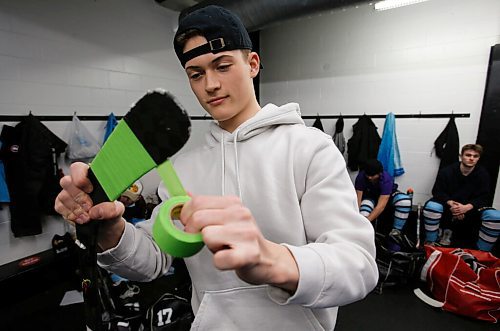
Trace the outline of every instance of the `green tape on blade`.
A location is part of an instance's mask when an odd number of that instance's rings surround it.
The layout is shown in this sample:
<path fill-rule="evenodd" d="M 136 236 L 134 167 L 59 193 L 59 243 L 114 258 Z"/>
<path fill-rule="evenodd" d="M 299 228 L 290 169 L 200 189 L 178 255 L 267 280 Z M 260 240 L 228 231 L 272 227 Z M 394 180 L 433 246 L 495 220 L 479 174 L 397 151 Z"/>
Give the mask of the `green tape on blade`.
<path fill-rule="evenodd" d="M 193 255 L 200 251 L 204 245 L 201 234 L 199 233 L 194 234 L 185 232 L 177 228 L 172 222 L 172 215 L 176 213 L 180 213 L 180 210 L 185 203 L 190 200 L 190 196 L 174 196 L 163 203 L 153 226 L 153 238 L 160 248 L 166 253 L 175 257 L 188 257 Z"/>
<path fill-rule="evenodd" d="M 131 130 L 126 122 L 122 120 L 115 128 L 110 136 L 100 151 L 91 163 L 90 167 L 101 185 L 110 201 L 116 200 L 133 182 L 150 170 L 157 166 L 155 162 Z"/>

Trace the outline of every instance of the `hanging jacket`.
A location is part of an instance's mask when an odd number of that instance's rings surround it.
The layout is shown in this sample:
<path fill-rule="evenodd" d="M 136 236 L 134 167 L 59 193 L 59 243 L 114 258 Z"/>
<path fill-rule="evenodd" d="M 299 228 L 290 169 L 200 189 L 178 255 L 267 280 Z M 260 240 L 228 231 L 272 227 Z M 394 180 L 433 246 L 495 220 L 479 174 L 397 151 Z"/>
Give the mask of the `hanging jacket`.
<path fill-rule="evenodd" d="M 344 120 L 342 116 L 341 114 L 337 121 L 335 127 L 335 131 L 333 135 L 333 140 L 335 144 L 341 153 L 343 156 L 344 154 L 346 149 L 346 145 L 345 138 L 343 133 L 344 125 Z"/>
<path fill-rule="evenodd" d="M 381 162 L 383 166 L 385 171 L 392 177 L 400 176 L 405 172 L 401 162 L 399 148 L 397 139 L 396 134 L 395 117 L 394 113 L 390 112 L 386 117 L 382 139 L 379 149 L 377 159 Z"/>
<path fill-rule="evenodd" d="M 313 128 L 314 127 L 324 132 L 324 130 L 321 120 L 322 119 L 318 116 L 320 115 L 317 115 L 315 120 L 313 124 Z"/>
<path fill-rule="evenodd" d="M 362 298 L 371 291 L 377 280 L 377 268 L 373 256 L 375 252 L 372 227 L 358 211 L 354 188 L 346 169 L 344 160 L 328 135 L 306 126 L 300 117 L 298 104 L 291 103 L 283 106 L 267 105 L 231 133 L 211 122 L 206 144 L 176 157 L 173 164 L 184 187 L 193 194 L 238 196 L 252 213 L 259 228 L 266 239 L 286 246 L 295 258 L 300 276 L 299 285 L 293 296 L 279 288 L 268 285 L 251 285 L 239 279 L 234 271 L 220 271 L 213 265 L 213 253 L 206 247 L 194 256 L 184 259 L 192 281 L 192 306 L 196 316 L 191 330 L 330 330 L 334 328 L 338 307 Z M 100 265 L 126 278 L 146 281 L 166 272 L 172 258 L 163 254 L 151 237 L 151 229 L 159 208 L 155 208 L 151 220 L 138 223 L 136 227 L 127 223 L 118 246 L 99 254 Z M 165 199 L 167 193 L 163 183 L 159 189 L 160 198 Z"/>
<path fill-rule="evenodd" d="M 0 156 L 0 203 L 6 203 L 10 202 L 10 198 L 7 185 L 5 174 L 4 166 Z M 0 139 L 0 152 L 1 150 L 2 142 Z M 0 208 L 1 210 L 1 205 Z"/>
<path fill-rule="evenodd" d="M 66 147 L 66 143 L 60 139 L 31 114 L 14 127 L 3 125 L 1 138 L 2 142 L 1 157 L 4 163 L 10 198 L 11 229 L 15 237 L 34 235 L 42 233 L 41 218 L 43 213 L 55 214 L 54 207 L 54 201 L 60 189 L 59 184 L 60 174 L 57 165 L 57 157 Z"/>
<path fill-rule="evenodd" d="M 381 139 L 377 131 L 377 128 L 371 119 L 367 115 L 363 115 L 359 119 L 353 126 L 353 136 L 348 140 L 347 147 L 348 159 L 347 164 L 350 170 L 354 171 L 358 170 L 360 166 L 362 166 L 365 161 L 369 159 L 373 159 L 377 157 L 379 147 Z"/>
<path fill-rule="evenodd" d="M 0 203 L 6 203 L 10 202 L 10 198 L 7 185 L 5 174 L 4 166 L 2 161 L 0 159 Z"/>
<path fill-rule="evenodd" d="M 446 166 L 454 163 L 459 160 L 459 136 L 455 121 L 455 117 L 452 115 L 448 123 L 445 128 L 440 134 L 437 138 L 434 143 L 436 154 L 441 160 L 439 167 L 441 169 Z"/>

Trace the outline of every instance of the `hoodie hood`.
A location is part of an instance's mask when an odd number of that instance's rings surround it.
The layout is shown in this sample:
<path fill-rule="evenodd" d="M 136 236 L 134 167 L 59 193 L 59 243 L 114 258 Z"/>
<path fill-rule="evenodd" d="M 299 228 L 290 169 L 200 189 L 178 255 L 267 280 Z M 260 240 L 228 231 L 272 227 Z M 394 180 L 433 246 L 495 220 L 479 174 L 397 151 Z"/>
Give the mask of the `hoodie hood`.
<path fill-rule="evenodd" d="M 277 106 L 273 104 L 268 104 L 265 106 L 254 116 L 243 123 L 232 133 L 230 133 L 221 128 L 216 122 L 211 122 L 209 132 L 207 135 L 207 141 L 210 146 L 220 144 L 222 138 L 226 142 L 241 142 L 261 133 L 271 127 L 276 125 L 291 124 L 305 124 L 301 117 L 299 105 L 296 103 L 289 103 L 282 106 Z"/>
<path fill-rule="evenodd" d="M 255 114 L 254 116 L 243 123 L 231 133 L 221 128 L 218 124 L 214 122 L 210 124 L 210 129 L 207 135 L 207 144 L 212 147 L 219 146 L 221 153 L 221 193 L 225 196 L 226 178 L 226 145 L 232 144 L 234 156 L 233 158 L 237 191 L 239 197 L 243 200 L 239 170 L 238 151 L 238 143 L 245 141 L 277 125 L 289 125 L 300 124 L 305 125 L 300 115 L 300 109 L 298 103 L 289 103 L 279 107 L 273 104 L 268 104 Z"/>

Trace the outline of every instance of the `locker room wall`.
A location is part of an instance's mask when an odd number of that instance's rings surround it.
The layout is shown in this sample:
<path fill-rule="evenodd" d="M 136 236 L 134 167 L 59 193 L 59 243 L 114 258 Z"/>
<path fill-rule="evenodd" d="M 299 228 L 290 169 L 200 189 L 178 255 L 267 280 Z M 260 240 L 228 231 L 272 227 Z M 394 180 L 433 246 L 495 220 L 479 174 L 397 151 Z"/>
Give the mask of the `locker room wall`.
<path fill-rule="evenodd" d="M 489 47 L 500 42 L 500 2 L 492 0 L 483 0 L 478 8 L 468 0 L 433 0 L 429 2 L 376 14 L 368 5 L 337 10 L 282 23 L 261 32 L 261 54 L 265 67 L 261 74 L 261 103 L 300 102 L 303 115 L 330 114 L 385 114 L 389 111 L 396 113 L 441 113 L 446 112 L 471 113 L 471 118 L 456 119 L 462 143 L 475 141 L 487 70 Z M 16 1 L 0 0 L 0 114 L 27 114 L 30 110 L 36 115 L 94 115 L 123 114 L 146 90 L 160 86 L 173 92 L 192 116 L 205 114 L 192 94 L 171 45 L 178 14 L 146 0 L 70 1 Z M 396 124 L 402 158 L 407 174 L 397 180 L 403 189 L 411 185 L 416 191 L 415 201 L 424 201 L 428 196 L 439 162 L 431 153 L 433 141 L 446 124 L 447 119 L 400 119 Z M 53 233 L 65 233 L 63 223 L 57 218 L 47 219 L 42 235 L 17 239 L 11 237 L 8 214 L 5 208 L 0 213 L 0 265 L 49 248 Z M 185 148 L 192 148 L 202 141 L 209 121 L 194 121 L 191 139 Z M 67 122 L 44 122 L 48 127 L 63 139 Z M 147 194 L 155 191 L 158 177 L 153 172 L 144 178 Z M 84 123 L 101 140 L 105 123 L 89 121 Z M 354 120 L 346 120 L 344 135 L 349 139 Z M 332 133 L 335 120 L 322 120 L 327 132 Z M 376 119 L 380 134 L 383 128 L 383 120 Z"/>
<path fill-rule="evenodd" d="M 500 2 L 493 0 L 476 1 L 460 0 L 433 0 L 427 2 L 377 13 L 367 4 L 331 11 L 278 24 L 261 32 L 261 55 L 264 66 L 261 76 L 261 103 L 299 102 L 303 115 L 330 114 L 373 114 L 452 113 L 471 113 L 471 118 L 456 118 L 461 145 L 476 141 L 491 46 L 500 43 Z M 396 127 L 401 156 L 406 173 L 397 179 L 401 189 L 415 188 L 414 202 L 425 202 L 429 197 L 437 173 L 439 161 L 432 152 L 434 141 L 447 124 L 448 118 L 433 119 L 396 119 Z M 356 120 L 345 120 L 344 134 L 347 140 L 352 134 L 352 126 Z M 336 119 L 322 121 L 327 133 L 332 134 Z M 385 119 L 373 119 L 381 136 Z M 497 184 L 496 208 L 500 207 L 498 200 L 500 189 Z"/>
<path fill-rule="evenodd" d="M 148 89 L 162 87 L 173 92 L 191 115 L 203 115 L 204 111 L 199 105 L 190 89 L 184 73 L 173 51 L 172 42 L 178 14 L 148 0 L 66 1 L 61 0 L 43 1 L 30 0 L 22 1 L 0 0 L 0 115 L 27 115 L 31 110 L 34 115 L 71 115 L 75 112 L 82 115 L 108 115 L 111 111 L 116 115 L 124 115 L 131 104 L 138 100 Z M 50 248 L 50 240 L 55 233 L 63 234 L 67 229 L 58 217 L 50 217 L 44 221 L 42 234 L 23 238 L 13 238 L 10 229 L 10 220 L 7 208 L 3 208 L 0 213 L 0 265 Z M 100 142 L 103 138 L 105 122 L 97 121 L 83 122 Z M 156 191 L 158 176 L 153 172 L 143 178 L 146 196 Z M 65 130 L 69 122 L 43 122 L 50 129 L 66 141 Z M 208 121 L 193 123 L 193 133 L 188 145 L 195 145 Z M 62 168 L 67 172 L 67 162 L 61 160 Z M 15 125 L 17 123 L 0 123 L 0 129 L 3 124 Z"/>

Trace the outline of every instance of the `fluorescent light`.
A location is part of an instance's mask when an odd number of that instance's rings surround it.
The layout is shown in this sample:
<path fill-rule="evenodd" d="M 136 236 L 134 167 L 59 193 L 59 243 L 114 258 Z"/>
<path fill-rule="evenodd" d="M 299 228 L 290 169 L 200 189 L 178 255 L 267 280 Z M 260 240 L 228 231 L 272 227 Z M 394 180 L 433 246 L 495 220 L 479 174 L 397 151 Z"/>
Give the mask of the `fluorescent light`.
<path fill-rule="evenodd" d="M 385 10 L 392 9 L 404 6 L 423 2 L 427 1 L 429 0 L 386 0 L 382 1 L 376 2 L 374 6 L 375 10 L 380 11 Z"/>

